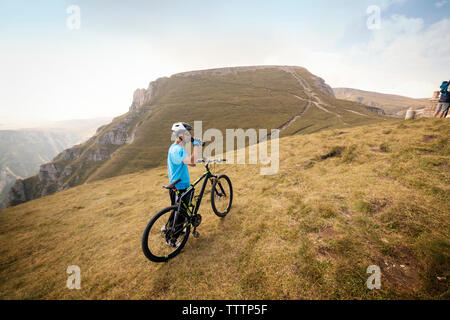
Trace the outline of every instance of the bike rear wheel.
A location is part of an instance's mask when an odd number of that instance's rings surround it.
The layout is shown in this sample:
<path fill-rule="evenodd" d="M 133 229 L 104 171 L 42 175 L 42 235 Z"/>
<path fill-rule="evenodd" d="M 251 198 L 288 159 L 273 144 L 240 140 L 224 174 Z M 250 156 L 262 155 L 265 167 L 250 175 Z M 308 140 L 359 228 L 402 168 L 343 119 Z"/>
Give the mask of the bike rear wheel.
<path fill-rule="evenodd" d="M 216 215 L 220 217 L 225 217 L 228 213 L 231 208 L 233 197 L 233 191 L 231 181 L 228 176 L 224 175 L 219 175 L 213 182 L 212 186 L 211 195 L 211 202 L 212 208 Z"/>
<path fill-rule="evenodd" d="M 148 223 L 143 234 L 142 241 L 142 249 L 145 256 L 150 260 L 154 262 L 164 262 L 174 257 L 179 254 L 185 245 L 189 237 L 190 229 L 187 219 L 182 219 L 187 217 L 183 212 L 181 217 L 176 220 L 181 221 L 185 220 L 185 221 L 176 225 L 174 230 L 169 222 L 179 207 L 175 205 L 166 208 L 158 212 Z"/>

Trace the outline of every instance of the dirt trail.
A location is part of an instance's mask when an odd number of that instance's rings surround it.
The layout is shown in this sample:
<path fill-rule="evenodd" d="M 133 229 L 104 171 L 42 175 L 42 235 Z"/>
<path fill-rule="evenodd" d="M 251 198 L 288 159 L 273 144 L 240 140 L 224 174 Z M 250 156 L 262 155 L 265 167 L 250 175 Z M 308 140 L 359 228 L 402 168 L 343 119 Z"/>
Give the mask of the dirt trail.
<path fill-rule="evenodd" d="M 283 67 L 282 70 L 292 75 L 298 82 L 308 97 L 308 99 L 305 99 L 293 94 L 292 95 L 298 99 L 304 101 L 308 101 L 309 103 L 307 107 L 302 113 L 296 116 L 290 120 L 279 129 L 281 130 L 285 129 L 290 125 L 302 115 L 310 106 L 312 102 L 315 106 L 319 109 L 325 112 L 335 115 L 344 125 L 349 125 L 344 122 L 341 115 L 337 113 L 333 112 L 325 107 L 330 105 L 323 102 L 320 98 L 312 89 L 296 72 L 296 71 L 289 67 Z"/>
<path fill-rule="evenodd" d="M 310 108 L 311 104 L 311 102 L 310 101 L 303 111 L 299 114 L 295 116 L 290 120 L 284 124 L 281 127 L 277 128 L 281 131 L 287 128 L 288 127 L 299 118 Z M 302 100 L 304 100 L 303 98 Z"/>
<path fill-rule="evenodd" d="M 352 110 L 347 109 L 343 109 L 345 110 L 349 112 L 350 112 L 363 116 L 368 117 L 368 115 L 357 112 Z"/>

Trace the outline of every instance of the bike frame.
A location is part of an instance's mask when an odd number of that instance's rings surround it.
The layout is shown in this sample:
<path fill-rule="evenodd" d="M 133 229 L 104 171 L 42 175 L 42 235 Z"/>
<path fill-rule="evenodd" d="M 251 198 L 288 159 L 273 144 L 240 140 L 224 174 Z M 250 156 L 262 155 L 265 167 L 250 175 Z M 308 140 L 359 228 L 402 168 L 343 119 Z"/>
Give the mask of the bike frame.
<path fill-rule="evenodd" d="M 181 209 L 181 205 L 185 205 L 184 206 L 190 218 L 196 215 L 199 209 L 208 181 L 212 178 L 217 178 L 217 175 L 212 174 L 209 168 L 209 164 L 206 165 L 206 172 L 192 184 L 189 187 L 181 196 L 178 190 L 175 191 L 178 196 L 180 200 L 178 204 L 178 209 L 176 213 L 175 217 L 172 224 L 175 224 L 176 219 Z M 203 180 L 205 179 L 203 183 L 202 187 L 193 211 L 191 211 L 189 207 L 192 202 L 188 204 L 182 201 L 182 197 Z M 195 197 L 192 195 L 192 199 Z M 191 223 L 189 222 L 188 226 Z"/>

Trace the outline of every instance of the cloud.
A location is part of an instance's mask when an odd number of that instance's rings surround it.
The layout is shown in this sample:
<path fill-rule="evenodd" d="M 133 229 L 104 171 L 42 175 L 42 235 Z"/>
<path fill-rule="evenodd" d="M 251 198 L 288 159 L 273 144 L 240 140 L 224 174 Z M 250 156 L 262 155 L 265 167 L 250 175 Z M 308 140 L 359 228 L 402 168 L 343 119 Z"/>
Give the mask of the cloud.
<path fill-rule="evenodd" d="M 406 0 L 381 0 L 380 5 L 380 6 L 382 10 L 386 10 L 387 9 L 393 5 L 402 5 L 408 1 Z"/>
<path fill-rule="evenodd" d="M 356 46 L 354 50 L 373 64 L 368 68 L 375 77 L 378 86 L 382 86 L 382 82 L 385 82 L 385 90 L 391 89 L 395 91 L 404 92 L 411 96 L 430 96 L 435 86 L 441 81 L 440 77 L 446 77 L 443 66 L 450 65 L 450 32 L 450 19 L 444 19 L 426 28 L 423 20 L 419 18 L 410 18 L 400 15 L 393 15 L 389 19 L 382 21 L 382 29 L 378 32 L 374 32 L 372 39 L 365 45 Z"/>
<path fill-rule="evenodd" d="M 314 53 L 313 58 L 309 60 L 312 71 L 323 77 L 333 86 L 344 86 L 388 93 L 397 93 L 413 97 L 430 97 L 433 91 L 437 90 L 441 81 L 448 78 L 448 67 L 450 63 L 450 32 L 450 19 L 443 19 L 427 27 L 422 18 L 412 18 L 402 15 L 393 15 L 388 18 L 382 20 L 381 29 L 373 31 L 367 41 L 361 42 L 341 51 L 327 52 L 323 51 Z"/>
<path fill-rule="evenodd" d="M 398 94 L 418 98 L 431 97 L 433 91 L 437 90 L 442 80 L 448 78 L 448 67 L 450 63 L 450 32 L 450 19 L 445 18 L 430 25 L 426 23 L 424 19 L 395 14 L 382 18 L 380 30 L 367 31 L 357 42 L 350 46 L 339 46 L 333 45 L 339 37 L 353 37 L 345 32 L 340 35 L 330 32 L 326 38 L 307 31 L 293 35 L 278 34 L 276 39 L 266 38 L 270 46 L 252 42 L 253 52 L 265 55 L 264 64 L 284 64 L 304 66 L 313 73 L 323 78 L 333 87 L 350 87 L 377 92 Z M 257 61 L 258 57 L 248 57 L 248 64 Z M 353 35 L 356 27 L 352 25 Z"/>
<path fill-rule="evenodd" d="M 436 2 L 435 5 L 437 8 L 440 8 L 447 4 L 449 2 L 446 0 L 441 0 L 443 1 Z"/>

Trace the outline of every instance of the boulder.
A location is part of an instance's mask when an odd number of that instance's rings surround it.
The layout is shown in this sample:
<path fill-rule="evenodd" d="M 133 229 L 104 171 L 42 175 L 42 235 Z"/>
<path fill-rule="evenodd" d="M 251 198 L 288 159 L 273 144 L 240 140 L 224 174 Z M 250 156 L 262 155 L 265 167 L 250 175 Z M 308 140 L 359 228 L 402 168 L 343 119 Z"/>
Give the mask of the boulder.
<path fill-rule="evenodd" d="M 416 112 L 413 110 L 411 109 L 413 108 L 409 108 L 406 113 L 405 118 L 405 120 L 408 120 L 415 119 Z"/>

